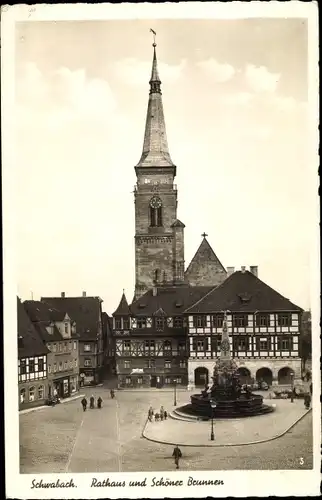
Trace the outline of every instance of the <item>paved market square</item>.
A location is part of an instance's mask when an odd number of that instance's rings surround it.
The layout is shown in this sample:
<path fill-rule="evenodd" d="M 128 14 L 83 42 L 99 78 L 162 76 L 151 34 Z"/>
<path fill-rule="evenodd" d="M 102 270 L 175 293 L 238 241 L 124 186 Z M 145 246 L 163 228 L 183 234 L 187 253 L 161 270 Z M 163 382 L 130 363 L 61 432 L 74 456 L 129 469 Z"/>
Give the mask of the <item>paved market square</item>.
<path fill-rule="evenodd" d="M 169 413 L 173 408 L 173 392 L 164 390 L 138 391 L 117 391 L 115 400 L 111 400 L 108 388 L 86 388 L 83 392 L 88 398 L 92 395 L 103 398 L 103 408 L 83 412 L 80 399 L 52 407 L 46 407 L 30 412 L 20 414 L 20 472 L 29 474 L 46 473 L 165 471 L 173 470 L 172 445 L 148 440 L 142 436 L 168 443 L 175 441 L 183 444 L 181 470 L 244 470 L 311 469 L 313 465 L 312 436 L 312 412 L 305 414 L 303 401 L 269 401 L 278 406 L 273 414 L 233 421 L 215 421 L 216 448 L 210 445 L 210 422 L 193 423 L 171 420 L 146 424 L 147 410 L 151 404 L 157 410 L 162 404 Z M 258 444 L 239 445 L 241 442 L 264 439 L 283 432 L 302 416 L 301 420 L 281 437 Z M 177 407 L 186 404 L 191 393 L 187 391 L 177 391 Z M 226 445 L 233 441 L 234 446 L 217 446 Z"/>

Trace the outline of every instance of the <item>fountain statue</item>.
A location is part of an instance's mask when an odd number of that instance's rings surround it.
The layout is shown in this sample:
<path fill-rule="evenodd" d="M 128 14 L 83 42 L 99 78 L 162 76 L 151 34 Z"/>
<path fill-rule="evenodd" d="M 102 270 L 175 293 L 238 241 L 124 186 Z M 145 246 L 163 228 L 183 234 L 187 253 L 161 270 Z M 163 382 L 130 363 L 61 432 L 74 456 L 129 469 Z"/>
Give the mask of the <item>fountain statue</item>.
<path fill-rule="evenodd" d="M 224 314 L 222 335 L 220 349 L 220 355 L 216 362 L 214 369 L 212 378 L 213 382 L 211 387 L 206 386 L 204 390 L 199 394 L 195 394 L 191 396 L 191 403 L 179 409 L 184 413 L 205 419 L 213 417 L 222 418 L 231 418 L 257 415 L 270 412 L 275 409 L 271 406 L 263 404 L 263 398 L 261 395 L 252 393 L 250 389 L 247 385 L 242 386 L 239 379 L 237 364 L 231 356 L 230 344 L 227 323 L 227 310 Z"/>

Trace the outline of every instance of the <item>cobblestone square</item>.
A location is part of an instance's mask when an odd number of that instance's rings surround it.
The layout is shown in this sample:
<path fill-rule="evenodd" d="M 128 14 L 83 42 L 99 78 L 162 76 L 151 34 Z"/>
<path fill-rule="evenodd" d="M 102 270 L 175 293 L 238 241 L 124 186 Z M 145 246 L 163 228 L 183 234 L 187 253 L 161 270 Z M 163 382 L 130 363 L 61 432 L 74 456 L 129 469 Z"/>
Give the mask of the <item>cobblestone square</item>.
<path fill-rule="evenodd" d="M 172 446 L 149 441 L 142 437 L 142 431 L 146 422 L 147 410 L 151 404 L 157 410 L 162 404 L 169 412 L 173 407 L 173 393 L 169 391 L 118 391 L 114 400 L 110 399 L 109 390 L 103 388 L 85 389 L 87 399 L 93 394 L 96 398 L 100 395 L 103 400 L 103 408 L 83 411 L 79 399 L 68 403 L 41 409 L 20 415 L 20 473 L 55 473 L 160 471 L 173 470 Z M 313 465 L 312 442 L 312 411 L 282 437 L 265 443 L 243 446 L 223 447 L 213 448 L 209 447 L 183 446 L 182 470 L 235 470 L 310 469 Z M 178 405 L 184 405 L 189 399 L 190 393 L 186 391 L 178 391 L 177 398 Z M 210 424 L 202 423 L 206 436 L 210 431 Z M 285 416 L 290 407 L 285 406 Z M 177 437 L 180 443 L 180 428 Z M 271 424 L 265 421 L 265 426 Z M 182 427 L 181 432 L 186 432 Z"/>

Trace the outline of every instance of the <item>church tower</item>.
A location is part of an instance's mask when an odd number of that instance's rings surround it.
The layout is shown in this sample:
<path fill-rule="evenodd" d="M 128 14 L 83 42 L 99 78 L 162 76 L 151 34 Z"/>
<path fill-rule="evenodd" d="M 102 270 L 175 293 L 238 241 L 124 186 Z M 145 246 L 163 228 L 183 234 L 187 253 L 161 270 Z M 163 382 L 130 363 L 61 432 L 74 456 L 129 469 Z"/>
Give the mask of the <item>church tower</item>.
<path fill-rule="evenodd" d="M 137 180 L 134 192 L 135 216 L 135 300 L 156 284 L 178 284 L 184 281 L 184 224 L 177 219 L 177 191 L 174 181 L 176 173 L 176 168 L 170 156 L 167 140 L 162 100 L 161 83 L 158 71 L 156 51 L 156 43 L 153 42 L 153 57 L 151 77 L 149 83 L 150 87 L 143 148 L 141 158 L 135 168 Z"/>

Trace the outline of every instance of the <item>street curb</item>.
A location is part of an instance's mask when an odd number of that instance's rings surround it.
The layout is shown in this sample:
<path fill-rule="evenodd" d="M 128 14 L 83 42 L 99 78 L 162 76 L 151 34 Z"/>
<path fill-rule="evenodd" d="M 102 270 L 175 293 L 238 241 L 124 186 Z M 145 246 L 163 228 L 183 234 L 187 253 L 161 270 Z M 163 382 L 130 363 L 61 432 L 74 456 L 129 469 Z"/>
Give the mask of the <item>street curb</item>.
<path fill-rule="evenodd" d="M 38 407 L 29 408 L 24 410 L 20 410 L 19 413 L 20 414 L 25 414 L 30 413 L 34 411 L 42 410 L 43 409 L 52 408 L 52 406 L 46 405 L 36 406 Z M 66 398 L 65 400 L 61 400 L 59 404 L 66 404 L 83 397 L 86 395 L 84 394 L 80 394 L 70 398 Z"/>
<path fill-rule="evenodd" d="M 121 393 L 126 392 L 130 392 L 135 393 L 135 392 L 139 393 L 143 393 L 143 392 L 147 393 L 166 392 L 173 393 L 174 391 L 170 389 L 152 389 L 154 388 L 148 389 L 136 389 L 132 388 L 134 389 L 116 389 L 117 391 Z M 185 389 L 177 389 L 177 393 L 180 392 L 192 392 Z"/>
<path fill-rule="evenodd" d="M 174 446 L 176 445 L 184 447 L 204 448 L 205 447 L 213 448 L 230 447 L 236 447 L 252 445 L 264 443 L 272 441 L 277 439 L 283 436 L 288 432 L 307 415 L 313 410 L 310 408 L 294 422 L 284 431 L 282 433 L 267 439 L 236 444 L 232 443 L 224 444 L 184 444 L 176 442 L 175 443 L 158 440 L 150 438 L 145 435 L 145 430 L 148 422 L 148 418 L 145 424 L 142 431 L 142 437 L 149 441 L 161 444 Z"/>

